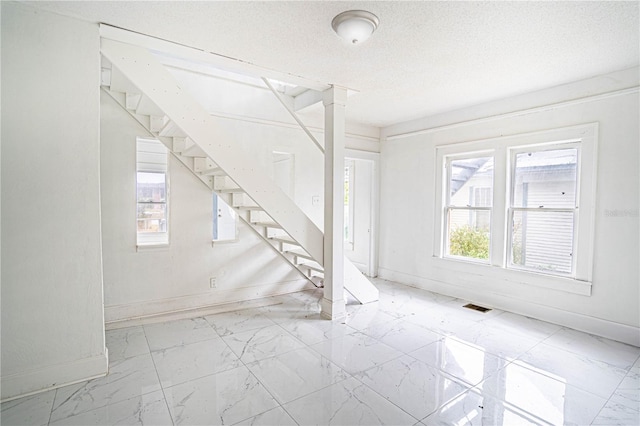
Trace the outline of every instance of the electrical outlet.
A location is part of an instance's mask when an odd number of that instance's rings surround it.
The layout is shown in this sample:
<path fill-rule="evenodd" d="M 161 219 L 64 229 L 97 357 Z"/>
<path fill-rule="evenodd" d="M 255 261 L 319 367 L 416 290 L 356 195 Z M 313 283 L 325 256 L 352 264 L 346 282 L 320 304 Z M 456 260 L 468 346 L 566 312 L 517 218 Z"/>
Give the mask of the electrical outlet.
<path fill-rule="evenodd" d="M 312 196 L 312 205 L 315 206 L 319 205 L 320 203 L 320 196 L 316 195 Z"/>
<path fill-rule="evenodd" d="M 210 288 L 216 288 L 217 284 L 217 278 L 215 277 L 211 277 L 210 280 Z"/>

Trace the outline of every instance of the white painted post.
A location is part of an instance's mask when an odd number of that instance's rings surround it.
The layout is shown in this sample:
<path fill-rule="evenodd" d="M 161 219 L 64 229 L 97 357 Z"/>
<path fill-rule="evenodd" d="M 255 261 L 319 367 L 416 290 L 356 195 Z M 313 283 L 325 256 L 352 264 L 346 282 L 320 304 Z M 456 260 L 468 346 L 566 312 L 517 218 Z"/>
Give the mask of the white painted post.
<path fill-rule="evenodd" d="M 324 294 L 321 304 L 321 316 L 328 319 L 337 320 L 345 318 L 346 314 L 344 295 L 344 250 L 343 246 L 344 218 L 344 163 L 345 129 L 345 109 L 347 97 L 347 89 L 333 86 L 324 92 L 325 122 L 324 136 L 325 142 L 324 170 L 325 180 L 324 239 Z"/>

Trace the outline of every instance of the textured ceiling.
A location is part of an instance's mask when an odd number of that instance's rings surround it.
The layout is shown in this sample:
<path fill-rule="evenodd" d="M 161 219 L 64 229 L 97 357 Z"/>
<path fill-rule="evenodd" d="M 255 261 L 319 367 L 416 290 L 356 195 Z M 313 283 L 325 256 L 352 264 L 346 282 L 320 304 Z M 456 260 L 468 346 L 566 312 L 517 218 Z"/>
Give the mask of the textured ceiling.
<path fill-rule="evenodd" d="M 636 66 L 639 62 L 639 2 L 396 2 L 235 2 L 34 2 L 32 6 L 94 22 L 101 22 L 243 60 L 260 66 L 358 90 L 349 100 L 348 119 L 380 127 Z M 366 42 L 356 46 L 344 42 L 335 35 L 329 23 L 336 14 L 348 9 L 366 9 L 380 17 L 380 25 L 376 33 Z"/>

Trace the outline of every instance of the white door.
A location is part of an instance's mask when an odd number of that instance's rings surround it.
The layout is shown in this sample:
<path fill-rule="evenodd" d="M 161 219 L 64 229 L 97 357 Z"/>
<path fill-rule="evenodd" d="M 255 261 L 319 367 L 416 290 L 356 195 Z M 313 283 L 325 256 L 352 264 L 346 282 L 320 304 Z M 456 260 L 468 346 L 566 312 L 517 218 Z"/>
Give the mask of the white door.
<path fill-rule="evenodd" d="M 370 270 L 372 207 L 373 171 L 373 161 L 346 158 L 345 164 L 345 254 L 362 272 L 369 274 Z"/>

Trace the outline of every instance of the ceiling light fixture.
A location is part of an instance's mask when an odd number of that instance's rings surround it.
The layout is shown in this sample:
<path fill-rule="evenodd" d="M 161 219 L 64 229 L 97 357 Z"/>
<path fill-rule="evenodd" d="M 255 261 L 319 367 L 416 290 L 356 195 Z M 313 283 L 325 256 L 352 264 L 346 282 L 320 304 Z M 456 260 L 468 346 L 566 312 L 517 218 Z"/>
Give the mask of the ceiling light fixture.
<path fill-rule="evenodd" d="M 369 12 L 361 10 L 350 10 L 338 14 L 332 21 L 332 27 L 339 36 L 354 44 L 362 42 L 369 38 L 377 28 L 379 24 L 379 20 L 377 16 Z"/>

